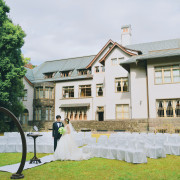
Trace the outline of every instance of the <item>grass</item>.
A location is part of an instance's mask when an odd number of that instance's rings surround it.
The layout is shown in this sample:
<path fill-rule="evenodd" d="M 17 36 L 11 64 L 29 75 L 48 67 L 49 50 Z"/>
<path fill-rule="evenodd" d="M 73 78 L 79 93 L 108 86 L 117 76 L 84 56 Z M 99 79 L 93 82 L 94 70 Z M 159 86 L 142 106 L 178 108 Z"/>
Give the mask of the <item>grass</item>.
<path fill-rule="evenodd" d="M 93 158 L 89 160 L 85 161 L 57 161 L 42 165 L 31 169 L 25 170 L 23 172 L 25 179 L 32 180 L 38 180 L 55 179 L 59 180 L 63 179 L 64 180 L 68 179 L 73 180 L 104 180 L 108 179 L 114 180 L 112 179 L 125 180 L 156 180 L 160 179 L 165 180 L 176 180 L 180 179 L 180 156 L 169 155 L 165 158 L 157 159 L 148 159 L 148 164 L 133 164 L 122 161 L 105 159 L 101 158 Z M 21 153 L 0 153 L 0 166 L 17 163 L 21 161 Z M 10 179 L 11 173 L 4 172 L 0 172 L 0 179 L 3 180 Z M 33 153 L 27 153 L 27 160 L 33 157 Z M 48 154 L 37 154 L 38 157 L 40 158 Z"/>

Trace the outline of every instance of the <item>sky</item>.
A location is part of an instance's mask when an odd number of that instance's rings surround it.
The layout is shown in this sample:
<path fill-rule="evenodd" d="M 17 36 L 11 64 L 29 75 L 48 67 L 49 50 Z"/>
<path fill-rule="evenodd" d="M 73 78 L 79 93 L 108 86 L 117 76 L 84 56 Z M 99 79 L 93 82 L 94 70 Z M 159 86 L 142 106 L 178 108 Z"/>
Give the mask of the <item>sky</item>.
<path fill-rule="evenodd" d="M 10 7 L 10 12 L 9 16 L 13 21 L 14 24 L 19 24 L 26 33 L 25 43 L 21 50 L 25 57 L 31 57 L 31 64 L 38 65 L 48 60 L 54 60 L 66 58 L 93 55 L 97 54 L 109 39 L 121 43 L 121 26 L 128 24 L 131 24 L 132 30 L 132 44 L 180 38 L 180 0 L 5 0 L 6 4 Z"/>

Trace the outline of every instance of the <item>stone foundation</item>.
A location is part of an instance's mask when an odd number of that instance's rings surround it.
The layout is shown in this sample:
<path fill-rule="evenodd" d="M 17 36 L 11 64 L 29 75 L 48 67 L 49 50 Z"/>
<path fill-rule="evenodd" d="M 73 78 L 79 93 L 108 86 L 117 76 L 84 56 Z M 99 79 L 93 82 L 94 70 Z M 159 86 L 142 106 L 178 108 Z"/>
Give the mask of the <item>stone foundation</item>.
<path fill-rule="evenodd" d="M 161 118 L 163 119 L 143 119 L 123 120 L 109 120 L 103 121 L 87 120 L 81 121 L 83 120 L 76 121 L 78 120 L 71 121 L 72 124 L 76 131 L 86 130 L 97 131 L 119 131 L 138 132 L 161 132 L 174 133 L 180 131 L 180 118 L 165 118 L 167 119 Z M 39 121 L 33 121 L 28 123 L 30 124 L 28 125 L 32 126 L 36 125 L 41 131 L 47 131 L 50 129 L 52 129 L 52 125 L 54 121 L 45 121 L 47 122 Z"/>

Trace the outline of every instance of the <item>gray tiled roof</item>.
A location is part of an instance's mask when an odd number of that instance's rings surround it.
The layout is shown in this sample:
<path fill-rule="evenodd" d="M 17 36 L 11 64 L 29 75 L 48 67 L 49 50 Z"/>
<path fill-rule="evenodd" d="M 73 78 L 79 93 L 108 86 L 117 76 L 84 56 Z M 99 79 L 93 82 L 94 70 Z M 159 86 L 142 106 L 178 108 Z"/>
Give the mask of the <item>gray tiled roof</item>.
<path fill-rule="evenodd" d="M 128 48 L 136 50 L 140 50 L 143 54 L 148 53 L 150 51 L 154 51 L 166 49 L 171 49 L 180 48 L 180 39 L 172 39 L 168 40 L 158 41 L 146 43 L 134 44 L 126 46 Z"/>
<path fill-rule="evenodd" d="M 125 64 L 129 64 L 134 63 L 138 60 L 154 59 L 156 58 L 169 57 L 176 56 L 180 56 L 180 48 L 178 49 L 174 49 L 164 50 L 151 52 L 147 54 L 135 56 L 133 56 L 127 60 L 119 64 L 121 64 L 121 65 Z"/>
<path fill-rule="evenodd" d="M 27 71 L 26 76 L 32 83 L 50 81 L 60 81 L 77 79 L 88 78 L 92 78 L 92 77 L 88 75 L 78 76 L 78 74 L 77 70 L 80 69 L 86 69 L 86 66 L 94 59 L 95 55 L 90 55 L 92 56 L 87 56 L 72 58 L 56 60 L 51 61 L 47 61 L 43 63 L 35 68 L 34 68 L 32 72 L 30 72 L 30 70 Z M 60 77 L 60 72 L 63 71 L 69 71 L 67 70 L 72 70 L 72 73 L 70 77 Z M 44 73 L 48 73 L 49 72 L 57 72 L 55 76 L 52 78 L 48 79 L 44 79 Z M 35 77 L 33 78 L 32 79 L 32 74 Z"/>
<path fill-rule="evenodd" d="M 32 82 L 33 81 L 34 81 L 33 69 L 30 69 L 25 67 L 25 68 L 27 71 L 25 76 L 29 79 L 28 80 Z"/>
<path fill-rule="evenodd" d="M 163 57 L 178 56 L 180 55 L 180 39 L 172 39 L 170 40 L 158 41 L 154 42 L 144 43 L 131 45 L 125 46 L 128 48 L 136 50 L 140 50 L 142 53 L 142 55 L 134 56 L 133 56 L 127 60 L 120 63 L 121 65 L 126 64 L 134 63 L 138 60 L 152 59 L 157 58 Z"/>

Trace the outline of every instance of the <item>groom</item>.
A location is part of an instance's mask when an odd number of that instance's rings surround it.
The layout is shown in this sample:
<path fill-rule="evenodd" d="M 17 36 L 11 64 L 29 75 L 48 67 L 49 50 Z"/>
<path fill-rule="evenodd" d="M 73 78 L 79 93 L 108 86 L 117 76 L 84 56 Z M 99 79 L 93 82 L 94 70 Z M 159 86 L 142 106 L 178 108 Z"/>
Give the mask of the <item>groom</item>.
<path fill-rule="evenodd" d="M 61 137 L 62 136 L 58 131 L 58 130 L 60 127 L 64 127 L 64 125 L 61 121 L 61 117 L 62 116 L 58 115 L 56 117 L 56 122 L 53 123 L 53 128 L 52 135 L 54 138 L 54 151 L 55 151 L 57 146 L 57 142 Z"/>

